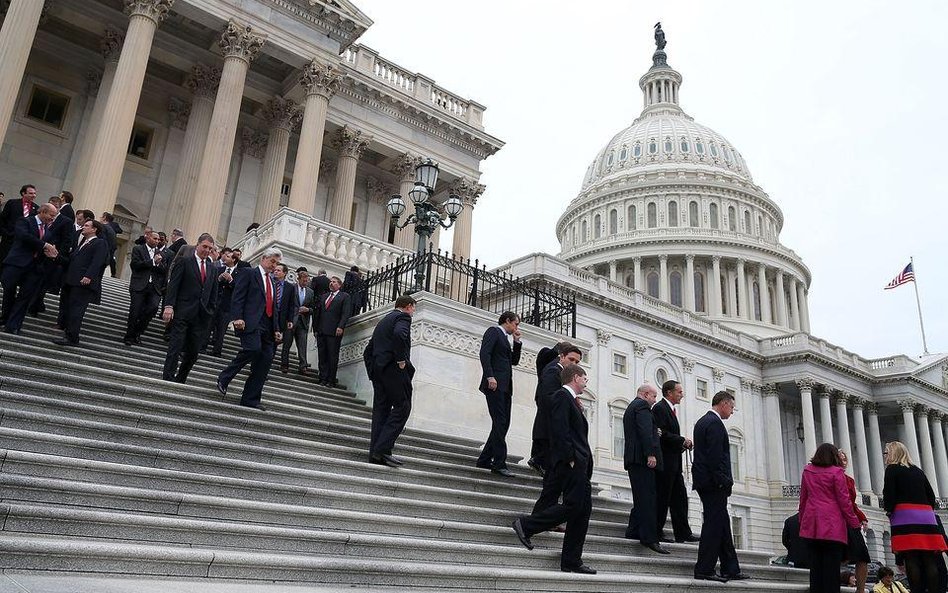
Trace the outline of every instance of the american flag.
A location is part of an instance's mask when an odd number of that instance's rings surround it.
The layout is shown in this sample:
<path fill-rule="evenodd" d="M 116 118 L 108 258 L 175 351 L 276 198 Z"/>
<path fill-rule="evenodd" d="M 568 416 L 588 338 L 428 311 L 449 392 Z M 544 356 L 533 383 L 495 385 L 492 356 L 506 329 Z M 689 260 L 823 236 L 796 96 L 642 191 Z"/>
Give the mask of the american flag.
<path fill-rule="evenodd" d="M 885 288 L 886 290 L 895 288 L 904 284 L 915 281 L 915 277 L 913 269 L 913 264 L 909 263 L 900 274 L 898 274 Z"/>

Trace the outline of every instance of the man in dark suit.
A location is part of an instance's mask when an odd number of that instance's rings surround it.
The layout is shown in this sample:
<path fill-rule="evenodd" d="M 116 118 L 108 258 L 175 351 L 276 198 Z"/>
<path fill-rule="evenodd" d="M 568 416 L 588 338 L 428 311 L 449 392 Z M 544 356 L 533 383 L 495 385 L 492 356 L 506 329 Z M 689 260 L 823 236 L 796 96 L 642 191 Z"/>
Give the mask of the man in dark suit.
<path fill-rule="evenodd" d="M 242 251 L 239 249 L 234 249 L 233 252 L 234 264 L 237 269 L 249 268 L 252 266 L 247 262 L 242 260 Z"/>
<path fill-rule="evenodd" d="M 698 542 L 699 538 L 694 536 L 688 522 L 688 501 L 682 471 L 682 455 L 685 450 L 690 450 L 694 447 L 691 439 L 682 436 L 675 406 L 679 404 L 683 397 L 683 389 L 681 383 L 670 379 L 662 385 L 663 398 L 652 407 L 652 413 L 655 425 L 660 431 L 660 441 L 664 466 L 656 471 L 657 511 L 657 532 L 661 537 L 670 508 L 675 542 Z"/>
<path fill-rule="evenodd" d="M 214 244 L 213 236 L 206 232 L 199 237 L 196 247 L 181 257 L 181 261 L 171 266 L 165 297 L 162 317 L 165 323 L 171 323 L 170 339 L 163 371 L 163 380 L 185 383 L 188 375 L 197 359 L 200 348 L 205 344 L 209 327 L 216 306 L 217 286 L 217 276 L 209 256 Z"/>
<path fill-rule="evenodd" d="M 122 342 L 127 346 L 141 343 L 140 337 L 146 331 L 151 320 L 157 313 L 160 302 L 160 291 L 163 284 L 165 269 L 161 264 L 162 256 L 158 247 L 158 235 L 153 231 L 149 231 L 144 234 L 145 244 L 133 246 L 130 261 L 130 268 L 132 272 L 129 285 L 130 297 L 131 297 L 126 332 Z"/>
<path fill-rule="evenodd" d="M 561 372 L 562 387 L 549 398 L 549 406 L 544 408 L 549 417 L 550 458 L 550 471 L 563 493 L 563 502 L 554 504 L 528 516 L 521 516 L 514 520 L 513 528 L 520 542 L 528 549 L 533 549 L 532 536 L 556 527 L 565 521 L 566 526 L 561 557 L 561 571 L 595 575 L 595 570 L 582 562 L 582 554 L 591 511 L 591 488 L 590 481 L 593 469 L 593 458 L 588 442 L 588 425 L 577 396 L 583 392 L 587 381 L 586 372 L 577 365 L 569 364 Z"/>
<path fill-rule="evenodd" d="M 389 312 L 376 326 L 364 356 L 369 377 L 372 382 L 374 395 L 369 456 L 370 463 L 397 467 L 404 463 L 391 455 L 395 442 L 407 423 L 411 408 L 412 380 L 415 370 L 410 359 L 411 340 L 410 333 L 411 320 L 417 302 L 407 294 L 396 298 L 394 310 Z"/>
<path fill-rule="evenodd" d="M 35 203 L 36 193 L 35 186 L 28 184 L 21 187 L 20 192 L 20 199 L 9 199 L 0 211 L 0 270 L 3 266 L 7 255 L 13 247 L 16 222 L 22 218 L 29 218 L 37 215 L 38 207 Z"/>
<path fill-rule="evenodd" d="M 488 328 L 483 336 L 479 354 L 482 371 L 482 378 L 478 389 L 485 395 L 492 424 L 490 433 L 475 466 L 482 468 L 490 468 L 493 473 L 507 477 L 515 475 L 507 468 L 506 461 L 507 454 L 506 435 L 509 428 L 512 402 L 513 380 L 513 367 L 519 364 L 522 348 L 519 317 L 515 312 L 505 311 L 499 318 L 498 325 Z"/>
<path fill-rule="evenodd" d="M 312 311 L 315 299 L 313 292 L 309 285 L 310 280 L 306 268 L 300 267 L 297 271 L 297 283 L 291 286 L 296 295 L 296 314 L 292 320 L 292 329 L 285 335 L 281 355 L 281 370 L 286 373 L 289 369 L 289 357 L 292 346 L 295 342 L 297 353 L 299 374 L 308 375 L 308 334 L 310 330 Z"/>
<path fill-rule="evenodd" d="M 342 287 L 343 291 L 350 295 L 352 302 L 351 308 L 354 315 L 360 314 L 363 310 L 367 300 L 365 292 L 366 286 L 360 269 L 354 265 L 345 274 Z"/>
<path fill-rule="evenodd" d="M 535 393 L 535 401 L 537 409 L 532 431 L 532 439 L 531 456 L 527 464 L 543 477 L 547 466 L 546 457 L 548 450 L 548 428 L 546 424 L 546 415 L 540 413 L 541 401 L 561 388 L 559 373 L 566 364 L 579 364 L 583 358 L 580 349 L 567 342 L 560 342 L 552 348 L 543 348 L 537 357 L 538 370 L 537 368 L 538 381 Z M 541 367 L 541 356 L 543 361 Z"/>
<path fill-rule="evenodd" d="M 56 247 L 58 254 L 55 260 L 45 263 L 41 285 L 34 293 L 34 297 L 28 309 L 30 315 L 36 317 L 41 313 L 45 312 L 45 293 L 50 292 L 59 295 L 65 270 L 68 265 L 70 252 L 75 245 L 74 241 L 73 220 L 63 214 L 59 206 L 63 201 L 58 197 L 51 197 L 48 202 L 59 209 L 58 214 L 48 226 L 44 238 L 47 243 L 51 243 Z"/>
<path fill-rule="evenodd" d="M 60 209 L 60 215 L 73 221 L 75 220 L 75 212 L 72 204 L 74 200 L 73 194 L 70 191 L 62 190 L 59 196 L 62 202 L 62 205 Z"/>
<path fill-rule="evenodd" d="M 48 236 L 48 226 L 56 216 L 58 210 L 51 204 L 44 204 L 34 216 L 17 218 L 15 222 L 14 240 L 4 260 L 0 281 L 4 290 L 0 312 L 0 321 L 5 327 L 4 332 L 18 335 L 29 306 L 42 286 L 44 276 L 59 253 Z M 18 207 L 19 201 L 10 200 Z"/>
<path fill-rule="evenodd" d="M 336 375 L 338 364 L 339 353 L 343 332 L 351 313 L 351 305 L 349 295 L 341 290 L 341 280 L 335 276 L 330 279 L 329 292 L 321 297 L 314 312 L 313 327 L 317 342 L 319 373 L 319 383 L 335 388 L 338 384 Z"/>
<path fill-rule="evenodd" d="M 724 582 L 750 578 L 741 572 L 733 542 L 730 519 L 727 508 L 727 501 L 732 491 L 733 482 L 728 434 L 723 422 L 730 417 L 735 408 L 735 397 L 726 391 L 720 391 L 712 398 L 712 409 L 694 425 L 694 459 L 692 467 L 693 489 L 697 491 L 703 506 L 703 520 L 697 560 L 694 570 L 695 579 Z M 720 559 L 720 576 L 713 571 Z"/>
<path fill-rule="evenodd" d="M 297 296 L 294 285 L 287 280 L 288 266 L 278 262 L 271 276 L 274 288 L 277 320 L 275 329 L 283 336 L 288 336 L 292 330 L 298 307 Z"/>
<path fill-rule="evenodd" d="M 231 312 L 235 331 L 241 343 L 241 349 L 229 365 L 222 370 L 217 380 L 217 388 L 222 395 L 226 395 L 229 384 L 246 364 L 251 363 L 250 372 L 245 382 L 240 402 L 241 406 L 265 410 L 260 404 L 263 387 L 268 376 L 275 350 L 275 344 L 283 338 L 278 329 L 277 299 L 271 275 L 279 264 L 282 254 L 280 250 L 272 247 L 265 250 L 261 256 L 260 264 L 255 268 L 240 271 L 236 276 Z"/>
<path fill-rule="evenodd" d="M 625 443 L 624 466 L 628 473 L 633 494 L 633 504 L 625 537 L 629 539 L 638 539 L 643 546 L 661 554 L 669 554 L 668 550 L 661 546 L 656 525 L 656 470 L 662 468 L 662 453 L 659 442 L 659 431 L 654 424 L 651 408 L 655 403 L 658 394 L 654 386 L 646 384 L 637 388 L 636 397 L 629 405 L 624 414 L 623 420 Z"/>
<path fill-rule="evenodd" d="M 311 288 L 313 289 L 314 295 L 317 301 L 324 300 L 320 298 L 329 291 L 330 280 L 325 269 L 319 269 L 315 277 L 312 278 L 311 283 Z"/>
<path fill-rule="evenodd" d="M 237 268 L 235 264 L 232 249 L 225 247 L 221 249 L 220 264 L 218 268 L 218 288 L 217 305 L 212 323 L 211 335 L 208 344 L 211 356 L 220 357 L 222 353 L 223 343 L 227 328 L 231 321 L 230 313 L 235 280 L 237 273 Z"/>
<path fill-rule="evenodd" d="M 60 306 L 66 308 L 60 318 L 60 323 L 64 330 L 64 337 L 52 340 L 59 346 L 75 346 L 79 344 L 79 336 L 83 319 L 89 304 L 97 301 L 101 291 L 101 271 L 108 255 L 108 245 L 102 240 L 103 226 L 99 221 L 89 220 L 83 223 L 80 242 L 70 257 L 70 262 L 65 275 L 61 293 Z"/>
<path fill-rule="evenodd" d="M 112 277 L 116 277 L 116 266 L 115 253 L 117 249 L 117 234 L 121 231 L 121 227 L 114 223 L 114 218 L 109 212 L 103 212 L 100 216 L 99 220 L 103 225 L 103 237 L 107 242 L 110 249 L 109 260 L 107 264 Z"/>
<path fill-rule="evenodd" d="M 804 539 L 800 537 L 800 528 L 799 511 L 790 516 L 785 520 L 782 532 L 782 542 L 787 551 L 787 560 L 790 565 L 799 568 L 809 568 L 809 547 Z"/>

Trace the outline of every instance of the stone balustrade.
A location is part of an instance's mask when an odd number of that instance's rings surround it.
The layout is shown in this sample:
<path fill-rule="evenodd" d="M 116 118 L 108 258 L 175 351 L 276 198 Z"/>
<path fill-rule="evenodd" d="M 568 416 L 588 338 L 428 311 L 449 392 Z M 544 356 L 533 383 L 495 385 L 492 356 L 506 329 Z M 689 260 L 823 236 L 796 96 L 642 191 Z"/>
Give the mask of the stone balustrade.
<path fill-rule="evenodd" d="M 268 247 L 294 250 L 300 263 L 315 265 L 336 264 L 332 267 L 344 269 L 356 264 L 360 269 L 371 271 L 387 265 L 408 252 L 401 248 L 386 242 L 371 238 L 287 208 L 281 208 L 269 221 L 249 233 L 233 246 L 243 249 L 243 259 L 250 261 Z"/>
<path fill-rule="evenodd" d="M 764 339 L 760 341 L 760 352 L 765 355 L 798 351 L 807 351 L 820 354 L 830 359 L 853 367 L 869 375 L 877 376 L 910 371 L 918 366 L 917 362 L 906 356 L 902 355 L 872 360 L 863 358 L 847 350 L 805 333 L 795 334 Z"/>

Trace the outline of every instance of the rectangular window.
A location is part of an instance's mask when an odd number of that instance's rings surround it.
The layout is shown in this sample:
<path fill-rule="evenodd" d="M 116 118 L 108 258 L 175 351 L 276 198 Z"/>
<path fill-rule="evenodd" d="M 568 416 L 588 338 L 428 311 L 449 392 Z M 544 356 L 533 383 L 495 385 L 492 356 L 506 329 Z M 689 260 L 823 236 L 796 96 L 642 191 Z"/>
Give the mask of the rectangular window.
<path fill-rule="evenodd" d="M 26 113 L 27 117 L 45 123 L 58 129 L 62 129 L 69 102 L 68 96 L 34 85 Z"/>
<path fill-rule="evenodd" d="M 696 384 L 696 395 L 698 399 L 704 400 L 708 400 L 708 382 L 702 379 L 697 379 Z"/>
<path fill-rule="evenodd" d="M 744 517 L 736 514 L 731 516 L 732 527 L 732 531 L 734 547 L 737 549 L 745 549 Z"/>
<path fill-rule="evenodd" d="M 626 355 L 619 353 L 613 353 L 613 373 L 623 375 L 627 375 L 627 359 Z"/>
<path fill-rule="evenodd" d="M 128 147 L 127 154 L 146 161 L 149 159 L 152 140 L 154 134 L 154 130 L 145 126 L 136 123 L 133 128 Z"/>
<path fill-rule="evenodd" d="M 612 419 L 613 443 L 613 457 L 617 459 L 624 459 L 625 449 L 624 429 L 623 418 L 620 416 L 613 416 Z"/>
<path fill-rule="evenodd" d="M 741 471 L 739 455 L 739 448 L 737 444 L 731 442 L 730 447 L 730 459 L 733 482 L 738 482 L 743 481 L 743 477 L 741 475 Z"/>
<path fill-rule="evenodd" d="M 290 190 L 290 185 L 284 181 L 285 182 L 281 185 L 280 198 L 279 203 L 281 207 L 285 207 L 288 205 Z"/>

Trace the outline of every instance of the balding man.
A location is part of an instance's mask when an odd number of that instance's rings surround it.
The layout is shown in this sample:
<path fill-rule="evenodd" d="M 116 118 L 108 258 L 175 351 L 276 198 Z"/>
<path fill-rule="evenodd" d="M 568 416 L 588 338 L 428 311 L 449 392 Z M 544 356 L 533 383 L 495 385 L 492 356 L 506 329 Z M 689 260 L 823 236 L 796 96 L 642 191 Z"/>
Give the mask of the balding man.
<path fill-rule="evenodd" d="M 4 291 L 0 313 L 0 322 L 5 325 L 4 333 L 19 334 L 29 306 L 41 286 L 44 275 L 52 265 L 58 254 L 57 248 L 47 239 L 48 226 L 57 215 L 57 208 L 51 204 L 43 204 L 34 216 L 19 218 L 14 226 L 14 236 L 10 251 L 3 261 L 3 269 L 0 278 Z"/>
<path fill-rule="evenodd" d="M 644 384 L 637 389 L 636 397 L 628 406 L 623 418 L 625 442 L 624 465 L 628 473 L 633 494 L 633 505 L 626 534 L 626 538 L 639 540 L 642 545 L 660 554 L 669 554 L 668 550 L 661 546 L 657 530 L 656 498 L 657 494 L 656 479 L 656 469 L 662 468 L 662 455 L 659 439 L 660 433 L 654 423 L 651 407 L 655 404 L 658 394 L 657 389 L 653 385 Z"/>

